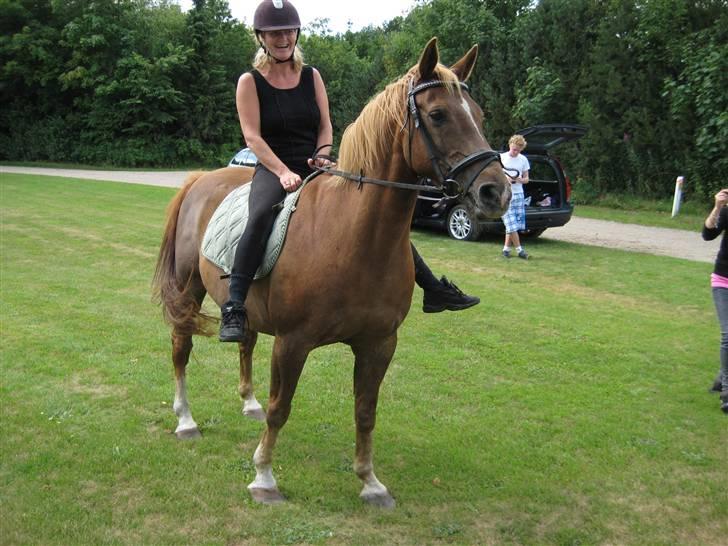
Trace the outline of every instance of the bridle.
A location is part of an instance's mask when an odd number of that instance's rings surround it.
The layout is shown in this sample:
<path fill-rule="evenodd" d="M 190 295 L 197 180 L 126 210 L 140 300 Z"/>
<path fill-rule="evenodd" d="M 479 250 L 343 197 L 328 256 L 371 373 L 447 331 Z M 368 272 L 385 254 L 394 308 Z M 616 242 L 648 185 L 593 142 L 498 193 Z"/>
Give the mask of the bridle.
<path fill-rule="evenodd" d="M 466 194 L 477 177 L 494 161 L 501 162 L 499 153 L 492 150 L 479 150 L 465 157 L 453 166 L 449 164 L 441 157 L 428 130 L 421 120 L 420 111 L 415 99 L 416 95 L 425 90 L 435 87 L 442 87 L 448 84 L 440 80 L 433 80 L 420 83 L 416 87 L 410 79 L 407 97 L 407 118 L 402 130 L 409 126 L 409 142 L 410 164 L 412 163 L 412 142 L 414 135 L 413 126 L 415 131 L 420 130 L 428 153 L 428 157 L 438 178 L 438 185 L 433 186 L 424 184 L 424 178 L 419 179 L 421 183 L 415 184 L 385 180 L 367 177 L 360 173 L 359 175 L 326 167 L 317 167 L 318 170 L 359 183 L 369 183 L 384 186 L 417 191 L 442 191 L 446 199 L 453 199 Z M 463 170 L 478 162 L 483 162 L 482 166 L 463 186 L 455 179 Z M 325 145 L 318 148 L 314 154 L 314 158 L 333 159 L 329 156 L 323 155 L 316 155 L 320 149 L 331 145 Z M 458 82 L 462 91 L 469 91 L 468 86 L 462 82 Z"/>
<path fill-rule="evenodd" d="M 412 119 L 415 130 L 420 130 L 428 153 L 428 158 L 439 178 L 439 188 L 447 198 L 455 198 L 467 193 L 475 179 L 494 161 L 500 162 L 500 154 L 492 150 L 479 150 L 467 156 L 452 166 L 442 158 L 429 132 L 421 119 L 419 108 L 416 102 L 416 95 L 425 90 L 435 87 L 446 86 L 445 82 L 438 80 L 427 81 L 414 86 L 411 79 L 407 98 L 408 106 L 408 119 L 405 125 Z M 478 162 L 482 162 L 482 166 L 463 186 L 455 179 L 464 169 Z M 409 130 L 409 150 L 411 163 L 413 132 Z M 468 86 L 462 82 L 458 82 L 461 90 L 469 92 Z M 444 164 L 446 170 L 441 169 Z"/>

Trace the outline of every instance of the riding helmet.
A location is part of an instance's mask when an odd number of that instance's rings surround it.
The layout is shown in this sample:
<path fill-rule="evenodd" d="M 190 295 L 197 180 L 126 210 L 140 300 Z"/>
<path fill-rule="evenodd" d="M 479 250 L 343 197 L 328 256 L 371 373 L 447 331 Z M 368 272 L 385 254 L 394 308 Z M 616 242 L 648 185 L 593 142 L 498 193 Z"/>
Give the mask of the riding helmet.
<path fill-rule="evenodd" d="M 254 15 L 253 25 L 255 32 L 266 31 L 271 31 L 296 28 L 300 30 L 301 24 L 297 9 L 288 0 L 264 0 L 257 8 Z"/>

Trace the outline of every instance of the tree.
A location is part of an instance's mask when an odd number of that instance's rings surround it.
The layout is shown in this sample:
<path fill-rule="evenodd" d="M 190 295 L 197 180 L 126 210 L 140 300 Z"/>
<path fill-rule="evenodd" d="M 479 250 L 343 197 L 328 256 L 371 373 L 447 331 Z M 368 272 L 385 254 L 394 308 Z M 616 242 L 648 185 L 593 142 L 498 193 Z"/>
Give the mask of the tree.
<path fill-rule="evenodd" d="M 676 78 L 666 78 L 664 95 L 668 100 L 674 121 L 673 127 L 683 138 L 682 146 L 676 149 L 688 180 L 688 188 L 693 188 L 696 194 L 706 199 L 725 186 L 724 174 L 728 168 L 728 157 L 725 152 L 725 144 L 728 140 L 728 49 L 726 38 L 728 16 L 724 13 L 719 24 L 696 34 L 683 48 L 682 55 L 685 60 L 685 67 Z"/>

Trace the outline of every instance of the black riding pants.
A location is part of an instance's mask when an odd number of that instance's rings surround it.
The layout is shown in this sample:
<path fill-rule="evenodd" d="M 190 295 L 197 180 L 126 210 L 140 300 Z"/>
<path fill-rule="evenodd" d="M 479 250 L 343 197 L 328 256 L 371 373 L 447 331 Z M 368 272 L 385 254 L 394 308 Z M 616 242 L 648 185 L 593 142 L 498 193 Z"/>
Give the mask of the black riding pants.
<path fill-rule="evenodd" d="M 415 273 L 415 280 L 416 284 L 426 291 L 436 288 L 440 286 L 440 282 L 434 275 L 417 251 L 413 243 L 411 243 L 411 247 L 414 259 Z"/>
<path fill-rule="evenodd" d="M 230 278 L 230 294 L 229 298 L 231 302 L 244 303 L 248 290 L 256 272 L 262 261 L 267 243 L 279 210 L 278 204 L 284 200 L 287 194 L 281 185 L 278 177 L 260 163 L 255 168 L 255 172 L 252 180 L 248 204 L 249 212 L 247 224 L 237 246 Z"/>

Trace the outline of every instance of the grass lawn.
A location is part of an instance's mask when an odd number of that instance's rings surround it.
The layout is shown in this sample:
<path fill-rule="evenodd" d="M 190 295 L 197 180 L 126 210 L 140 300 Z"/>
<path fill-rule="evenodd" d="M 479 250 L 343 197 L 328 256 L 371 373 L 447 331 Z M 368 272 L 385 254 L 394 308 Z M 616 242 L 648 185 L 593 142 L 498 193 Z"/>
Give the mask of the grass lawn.
<path fill-rule="evenodd" d="M 717 397 L 706 392 L 716 373 L 719 333 L 708 285 L 710 264 L 541 240 L 529 243 L 533 261 L 500 258 L 500 240 L 462 244 L 435 233 L 413 232 L 417 248 L 437 274 L 446 274 L 467 292 L 480 295 L 484 303 L 465 312 L 423 315 L 418 287 L 381 395 L 375 441 L 375 470 L 399 502 L 396 510 L 386 513 L 359 503 L 360 483 L 351 470 L 354 440 L 351 354 L 344 345 L 315 350 L 302 376 L 290 420 L 279 437 L 274 462 L 277 480 L 289 503 L 271 508 L 252 504 L 245 486 L 255 477 L 252 456 L 263 425 L 243 418 L 237 391 L 237 347 L 197 338 L 188 374 L 190 404 L 204 435 L 200 441 L 178 442 L 174 437 L 173 380 L 168 329 L 150 298 L 150 285 L 166 207 L 174 189 L 40 176 L 2 174 L 0 178 L 0 405 L 3 437 L 0 448 L 0 544 L 190 544 L 265 545 L 269 544 L 656 545 L 723 545 L 728 534 L 728 417 L 720 412 Z M 265 406 L 271 338 L 262 335 L 256 348 L 256 393 Z"/>

